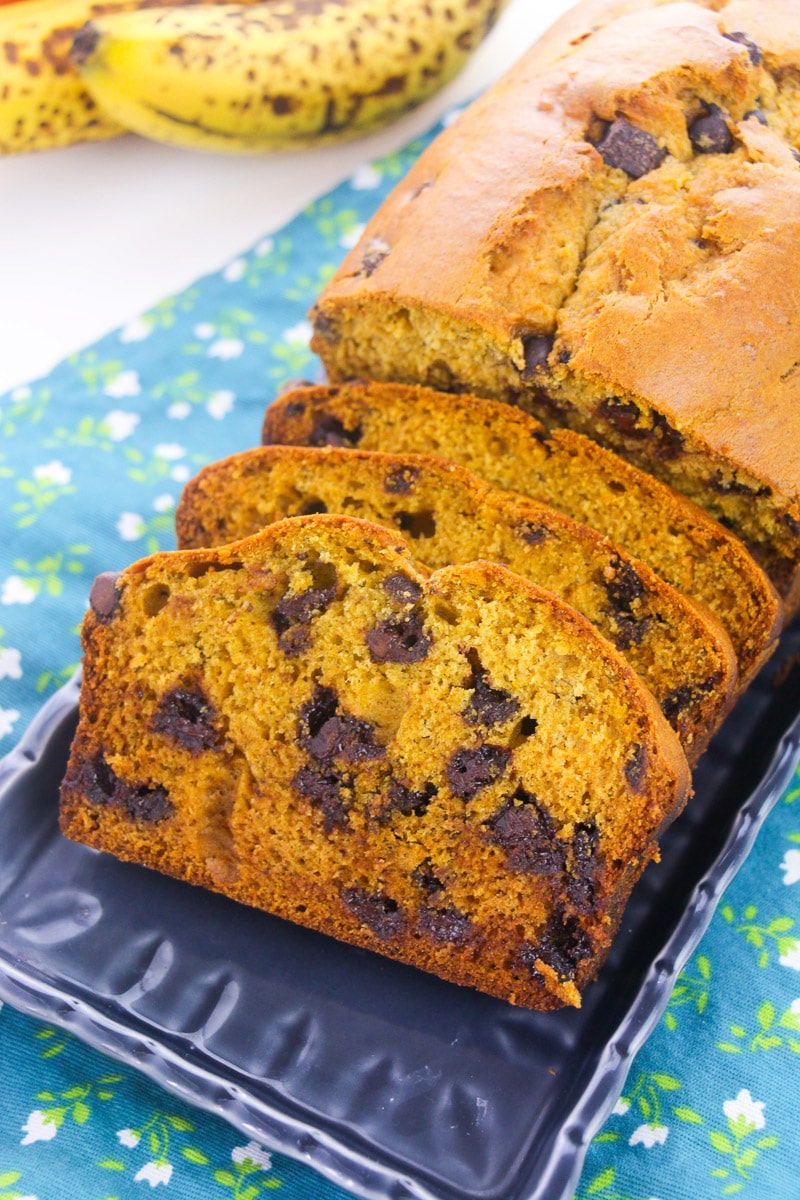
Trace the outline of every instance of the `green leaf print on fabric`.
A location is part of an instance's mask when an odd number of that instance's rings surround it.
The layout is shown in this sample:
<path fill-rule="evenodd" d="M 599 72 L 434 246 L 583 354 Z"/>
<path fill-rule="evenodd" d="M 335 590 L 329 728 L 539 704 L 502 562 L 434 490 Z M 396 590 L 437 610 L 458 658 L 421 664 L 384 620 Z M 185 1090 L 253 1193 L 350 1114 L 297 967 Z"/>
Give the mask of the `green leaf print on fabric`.
<path fill-rule="evenodd" d="M 760 1004 L 755 1015 L 757 1028 L 755 1032 L 738 1023 L 729 1024 L 730 1032 L 735 1041 L 717 1042 L 717 1048 L 725 1052 L 737 1054 L 783 1048 L 800 1055 L 800 997 L 791 1003 L 780 1015 L 771 1001 L 765 1000 Z"/>
<path fill-rule="evenodd" d="M 24 1135 L 20 1144 L 24 1146 L 40 1141 L 51 1141 L 66 1120 L 70 1119 L 78 1126 L 85 1124 L 93 1113 L 92 1105 L 94 1101 L 104 1102 L 113 1099 L 115 1093 L 110 1086 L 123 1080 L 121 1075 L 104 1075 L 100 1079 L 74 1085 L 56 1095 L 47 1090 L 37 1092 L 35 1099 L 48 1107 L 41 1107 L 31 1111 L 22 1127 Z"/>
<path fill-rule="evenodd" d="M 9 438 L 18 434 L 20 424 L 35 425 L 42 420 L 52 396 L 52 389 L 47 386 L 33 387 L 25 385 L 13 390 L 0 408 L 0 429 L 4 437 Z"/>
<path fill-rule="evenodd" d="M 728 1165 L 715 1168 L 710 1172 L 712 1177 L 724 1183 L 721 1190 L 721 1195 L 732 1195 L 740 1192 L 752 1178 L 752 1172 L 762 1153 L 778 1145 L 778 1138 L 773 1135 L 766 1135 L 753 1140 L 753 1135 L 765 1128 L 764 1103 L 753 1099 L 748 1089 L 741 1089 L 736 1097 L 723 1103 L 722 1108 L 727 1121 L 727 1133 L 713 1129 L 709 1131 L 709 1139 L 714 1150 L 730 1161 Z"/>
<path fill-rule="evenodd" d="M 34 1037 L 38 1040 L 48 1043 L 46 1047 L 40 1051 L 40 1057 L 44 1059 L 53 1058 L 62 1052 L 72 1040 L 72 1036 L 64 1031 L 46 1026 L 36 1030 Z"/>
<path fill-rule="evenodd" d="M 711 978 L 711 963 L 706 955 L 700 954 L 695 958 L 696 976 L 689 973 L 688 968 L 681 972 L 671 994 L 663 1020 L 667 1029 L 673 1031 L 678 1027 L 678 1019 L 674 1011 L 685 1005 L 692 1005 L 698 1015 L 702 1015 L 707 1005 Z"/>
<path fill-rule="evenodd" d="M 756 922 L 760 910 L 753 904 L 748 904 L 742 911 L 741 916 L 737 918 L 735 911 L 730 904 L 726 903 L 720 908 L 720 915 L 725 922 L 731 926 L 736 934 L 744 936 L 746 943 L 752 946 L 759 951 L 757 961 L 760 968 L 766 968 L 770 961 L 770 955 L 777 953 L 779 964 L 800 970 L 800 938 L 789 933 L 795 926 L 795 918 L 785 915 L 775 917 L 765 924 Z"/>
<path fill-rule="evenodd" d="M 0 1200 L 26 1200 L 24 1193 L 11 1186 L 17 1183 L 22 1179 L 23 1175 L 22 1171 L 10 1170 L 0 1171 Z M 36 1199 L 28 1196 L 28 1200 L 34 1200 Z"/>
<path fill-rule="evenodd" d="M 48 463 L 39 464 L 34 467 L 30 477 L 17 479 L 16 489 L 23 498 L 10 505 L 12 513 L 18 514 L 16 525 L 18 529 L 24 529 L 34 524 L 50 506 L 60 499 L 76 493 L 76 488 L 72 481 L 72 469 L 56 459 Z"/>

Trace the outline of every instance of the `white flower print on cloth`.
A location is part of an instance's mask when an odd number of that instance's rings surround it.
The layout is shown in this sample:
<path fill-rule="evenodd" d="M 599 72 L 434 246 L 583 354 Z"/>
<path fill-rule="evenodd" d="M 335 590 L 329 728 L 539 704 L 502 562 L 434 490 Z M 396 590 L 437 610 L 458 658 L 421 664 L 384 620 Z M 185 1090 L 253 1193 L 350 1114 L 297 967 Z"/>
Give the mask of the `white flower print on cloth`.
<path fill-rule="evenodd" d="M 271 1154 L 265 1150 L 256 1141 L 251 1141 L 245 1146 L 235 1147 L 231 1153 L 231 1160 L 239 1166 L 249 1162 L 265 1171 L 271 1170 L 272 1162 Z"/>
<path fill-rule="evenodd" d="M 211 417 L 218 420 L 222 419 L 233 410 L 235 398 L 234 392 L 227 390 L 221 390 L 212 394 L 209 398 L 206 404 L 207 411 Z"/>
<path fill-rule="evenodd" d="M 20 650 L 13 648 L 0 649 L 0 679 L 7 677 L 13 679 L 18 679 L 22 678 L 21 659 Z"/>
<path fill-rule="evenodd" d="M 190 415 L 191 411 L 191 405 L 183 401 L 172 403 L 167 410 L 167 416 L 172 419 L 184 419 Z"/>
<path fill-rule="evenodd" d="M 612 1115 L 623 1116 L 627 1113 L 630 1107 L 630 1102 L 623 1098 L 619 1098 L 612 1111 Z"/>
<path fill-rule="evenodd" d="M 764 1128 L 765 1124 L 764 1112 L 765 1104 L 760 1101 L 754 1101 L 748 1089 L 741 1089 L 734 1100 L 728 1100 L 723 1103 L 723 1113 L 734 1124 L 740 1123 L 749 1129 L 756 1130 Z"/>
<path fill-rule="evenodd" d="M 0 739 L 13 732 L 13 727 L 20 716 L 19 711 L 12 709 L 0 709 Z"/>
<path fill-rule="evenodd" d="M 350 179 L 350 186 L 356 191 L 372 190 L 380 186 L 382 179 L 382 172 L 374 166 L 370 164 L 365 164 L 360 167 Z"/>
<path fill-rule="evenodd" d="M 235 338 L 221 338 L 216 340 L 209 345 L 207 353 L 209 357 L 218 359 L 225 361 L 239 357 L 245 348 L 244 343 L 241 339 Z"/>
<path fill-rule="evenodd" d="M 355 225 L 341 236 L 339 240 L 339 245 L 343 248 L 349 250 L 354 248 L 360 239 L 366 227 L 365 223 L 360 223 Z"/>
<path fill-rule="evenodd" d="M 140 421 L 140 414 L 118 410 L 111 410 L 104 419 L 104 423 L 108 437 L 113 441 L 122 441 L 133 433 Z"/>
<path fill-rule="evenodd" d="M 668 1127 L 661 1125 L 654 1125 L 642 1124 L 634 1130 L 628 1142 L 631 1147 L 640 1144 L 647 1148 L 652 1148 L 655 1144 L 663 1145 L 666 1141 L 669 1132 Z"/>
<path fill-rule="evenodd" d="M 255 257 L 265 257 L 272 252 L 274 245 L 274 241 L 271 237 L 267 237 L 259 242 L 254 249 Z"/>
<path fill-rule="evenodd" d="M 173 1170 L 172 1164 L 164 1163 L 148 1162 L 138 1171 L 134 1177 L 134 1182 L 148 1182 L 152 1188 L 160 1184 L 168 1184 L 171 1178 Z"/>
<path fill-rule="evenodd" d="M 306 320 L 303 320 L 283 331 L 283 340 L 292 345 L 307 345 L 311 338 L 313 331 L 310 323 Z"/>
<path fill-rule="evenodd" d="M 177 482 L 185 482 L 190 478 L 191 472 L 189 467 L 184 464 L 179 464 L 171 470 L 170 477 Z"/>
<path fill-rule="evenodd" d="M 27 1145 L 42 1141 L 50 1141 L 55 1137 L 58 1130 L 58 1126 L 55 1121 L 40 1110 L 34 1110 L 29 1115 L 26 1122 L 22 1127 L 22 1132 L 26 1135 L 20 1140 L 20 1145 Z"/>
<path fill-rule="evenodd" d="M 122 328 L 119 335 L 120 341 L 126 344 L 142 341 L 149 337 L 153 330 L 153 324 L 141 317 L 137 317 Z"/>
<path fill-rule="evenodd" d="M 134 1148 L 138 1145 L 141 1135 L 136 1131 L 129 1128 L 126 1128 L 116 1131 L 116 1137 L 122 1145 L 128 1148 Z"/>
<path fill-rule="evenodd" d="M 221 276 L 228 282 L 238 282 L 245 274 L 247 267 L 246 259 L 240 258 L 229 263 L 224 269 Z"/>
<path fill-rule="evenodd" d="M 59 486 L 64 486 L 70 483 L 72 476 L 72 471 L 59 460 L 55 460 L 49 463 L 35 466 L 33 470 L 33 476 L 37 482 Z"/>
<path fill-rule="evenodd" d="M 133 397 L 140 394 L 141 388 L 138 372 L 132 368 L 121 372 L 110 380 L 103 389 L 105 395 L 115 398 Z"/>
<path fill-rule="evenodd" d="M 116 524 L 116 528 L 122 540 L 129 541 L 133 541 L 137 540 L 143 536 L 146 530 L 146 525 L 140 514 L 129 512 L 123 512 L 118 520 Z"/>
<path fill-rule="evenodd" d="M 186 450 L 183 446 L 173 443 L 160 443 L 154 447 L 154 455 L 166 461 L 174 461 L 185 456 Z"/>
<path fill-rule="evenodd" d="M 216 332 L 216 327 L 212 324 L 208 322 L 201 322 L 194 326 L 193 332 L 196 337 L 202 340 L 208 340 L 212 338 Z"/>
<path fill-rule="evenodd" d="M 779 958 L 780 965 L 800 971 L 800 939 L 795 939 L 794 944 L 789 946 Z"/>
<path fill-rule="evenodd" d="M 169 494 L 163 494 L 156 498 L 153 503 L 154 510 L 161 513 L 172 510 L 174 508 L 175 504 L 173 496 Z"/>
<path fill-rule="evenodd" d="M 783 881 L 785 885 L 790 885 L 800 882 L 800 850 L 791 849 L 786 852 L 779 868 L 784 872 L 784 877 Z"/>
<path fill-rule="evenodd" d="M 36 590 L 18 575 L 11 575 L 4 581 L 0 595 L 0 601 L 3 605 L 24 604 L 30 604 L 36 597 Z"/>

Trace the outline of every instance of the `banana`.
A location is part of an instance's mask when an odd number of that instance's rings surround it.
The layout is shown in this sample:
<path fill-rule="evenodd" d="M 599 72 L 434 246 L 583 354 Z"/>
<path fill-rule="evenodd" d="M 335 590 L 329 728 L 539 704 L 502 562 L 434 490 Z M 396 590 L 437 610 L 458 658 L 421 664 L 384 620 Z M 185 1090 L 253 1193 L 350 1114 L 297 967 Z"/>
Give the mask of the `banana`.
<path fill-rule="evenodd" d="M 260 3 L 119 13 L 91 21 L 77 38 L 72 58 L 91 94 L 109 117 L 145 137 L 190 148 L 248 152 L 305 146 L 342 140 L 368 131 L 422 102 L 452 78 L 491 28 L 505 0 L 272 0 Z"/>
<path fill-rule="evenodd" d="M 97 16 L 165 6 L 170 0 L 105 0 L 101 2 L 86 0 L 17 0 L 12 4 L 0 6 L 0 154 L 65 145 L 77 141 L 107 138 L 125 132 L 119 124 L 100 110 L 84 86 L 69 57 L 74 38 L 85 22 Z M 199 0 L 185 0 L 190 5 Z"/>

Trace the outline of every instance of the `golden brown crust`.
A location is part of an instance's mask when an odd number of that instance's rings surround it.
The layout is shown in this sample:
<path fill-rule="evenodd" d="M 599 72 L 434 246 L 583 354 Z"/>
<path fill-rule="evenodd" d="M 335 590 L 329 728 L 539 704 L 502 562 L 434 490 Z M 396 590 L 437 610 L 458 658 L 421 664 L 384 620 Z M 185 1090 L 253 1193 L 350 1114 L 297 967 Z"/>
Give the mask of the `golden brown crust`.
<path fill-rule="evenodd" d="M 632 2 L 579 5 L 428 149 L 380 209 L 314 308 L 315 346 L 333 380 L 355 377 L 431 384 L 530 406 L 550 424 L 568 424 L 633 458 L 735 528 L 766 568 L 793 612 L 800 603 L 800 300 L 793 269 L 800 256 L 800 87 L 800 3 L 796 0 L 742 0 L 724 5 Z M 650 163 L 620 166 L 603 141 L 620 121 L 646 138 Z M 626 428 L 605 419 L 608 404 L 625 404 Z M 531 339 L 546 339 L 550 357 L 530 358 Z M 711 117 L 713 138 L 694 125 Z"/>
<path fill-rule="evenodd" d="M 265 444 L 344 445 L 371 451 L 432 453 L 459 462 L 497 487 L 530 496 L 601 532 L 652 567 L 667 583 L 706 606 L 722 622 L 737 652 L 740 690 L 744 689 L 773 651 L 783 622 L 783 608 L 774 588 L 737 538 L 682 495 L 586 438 L 567 429 L 546 430 L 542 424 L 517 408 L 469 395 L 450 395 L 407 385 L 354 383 L 335 386 L 293 385 L 266 409 L 262 437 Z"/>
<path fill-rule="evenodd" d="M 385 529 L 346 517 L 312 516 L 277 523 L 259 535 L 219 549 L 155 555 L 121 573 L 113 593 L 102 587 L 84 624 L 85 667 L 80 720 L 62 793 L 62 829 L 71 837 L 436 973 L 522 1004 L 545 1008 L 574 1003 L 603 960 L 631 886 L 656 849 L 655 838 L 685 803 L 690 783 L 685 757 L 651 696 L 621 657 L 583 619 L 548 593 L 489 562 L 446 568 L 428 576 Z M 392 656 L 385 616 L 416 626 L 417 639 L 405 661 Z"/>

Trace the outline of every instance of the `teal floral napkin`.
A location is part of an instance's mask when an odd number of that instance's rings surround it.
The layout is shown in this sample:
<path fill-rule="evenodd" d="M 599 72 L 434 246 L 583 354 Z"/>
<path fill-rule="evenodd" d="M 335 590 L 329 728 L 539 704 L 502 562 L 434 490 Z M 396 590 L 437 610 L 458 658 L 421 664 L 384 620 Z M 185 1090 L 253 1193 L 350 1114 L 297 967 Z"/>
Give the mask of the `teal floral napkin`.
<path fill-rule="evenodd" d="M 307 309 L 375 208 L 433 134 L 360 171 L 278 232 L 197 283 L 62 363 L 48 377 L 0 396 L 0 753 L 9 751 L 44 700 L 73 673 L 79 659 L 79 628 L 93 575 L 173 544 L 173 512 L 183 484 L 202 464 L 258 443 L 264 406 L 285 381 L 318 370 L 309 348 Z M 702 1200 L 741 1194 L 747 1200 L 798 1200 L 800 1187 L 800 782 L 797 777 L 769 819 L 672 995 L 661 1023 L 633 1064 L 623 1095 L 589 1152 L 577 1193 L 579 1200 Z M 311 1170 L 246 1138 L 221 1120 L 186 1105 L 127 1067 L 6 1006 L 0 1010 L 0 1200 L 140 1200 L 159 1187 L 170 1200 L 253 1200 L 273 1192 L 287 1200 L 347 1200 L 348 1194 Z"/>

